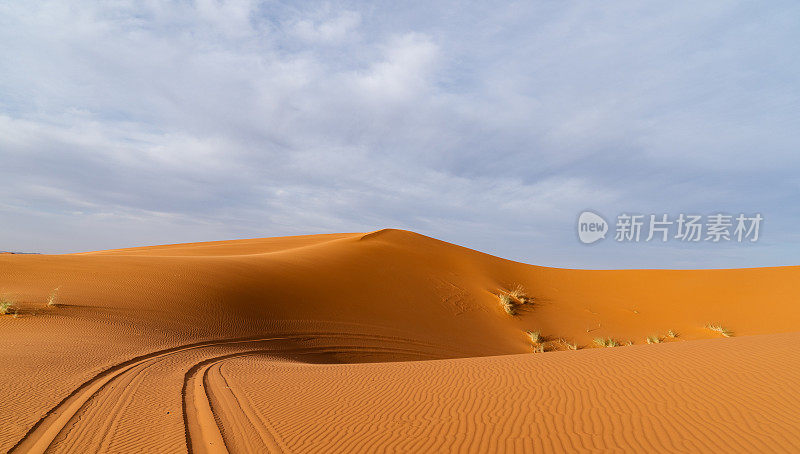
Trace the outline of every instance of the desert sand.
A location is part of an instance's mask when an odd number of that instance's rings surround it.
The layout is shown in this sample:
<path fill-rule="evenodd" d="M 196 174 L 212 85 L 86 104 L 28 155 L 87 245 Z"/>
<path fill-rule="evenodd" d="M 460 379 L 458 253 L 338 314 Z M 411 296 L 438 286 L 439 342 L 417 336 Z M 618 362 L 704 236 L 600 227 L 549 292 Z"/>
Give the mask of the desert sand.
<path fill-rule="evenodd" d="M 513 262 L 406 231 L 389 229 L 368 233 L 335 234 L 168 245 L 60 255 L 0 254 L 0 296 L 11 306 L 0 318 L 0 452 L 702 452 L 800 452 L 800 311 L 797 287 L 800 267 L 717 270 L 640 270 L 594 271 L 549 268 Z M 511 315 L 501 305 L 502 297 L 509 301 Z"/>

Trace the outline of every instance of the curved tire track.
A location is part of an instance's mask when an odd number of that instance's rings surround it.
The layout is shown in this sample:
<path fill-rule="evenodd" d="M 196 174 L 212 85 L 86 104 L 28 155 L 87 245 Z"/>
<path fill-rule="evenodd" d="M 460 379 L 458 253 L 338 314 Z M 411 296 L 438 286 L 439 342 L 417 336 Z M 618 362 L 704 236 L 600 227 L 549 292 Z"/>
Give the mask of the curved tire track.
<path fill-rule="evenodd" d="M 242 452 L 261 452 L 280 453 L 289 451 L 271 425 L 244 399 L 237 396 L 222 373 L 220 368 L 224 361 L 234 358 L 273 353 L 277 350 L 264 348 L 228 354 L 208 359 L 193 366 L 185 375 L 182 394 L 184 423 L 186 430 L 186 445 L 190 454 L 215 454 L 228 453 L 234 441 L 247 447 Z M 362 353 L 384 353 L 388 352 L 409 354 L 417 351 L 400 348 L 349 347 L 345 349 L 308 347 L 280 350 L 281 353 L 303 354 L 308 353 L 333 353 L 358 351 Z M 250 439 L 240 436 L 245 432 L 253 433 L 263 443 L 258 446 L 251 446 Z M 220 424 L 223 419 L 232 425 L 228 431 L 224 431 Z"/>
<path fill-rule="evenodd" d="M 248 404 L 237 397 L 219 369 L 224 361 L 233 358 L 256 355 L 267 351 L 259 350 L 250 352 L 236 353 L 204 361 L 196 365 L 186 373 L 184 384 L 184 419 L 186 430 L 188 452 L 193 453 L 226 453 L 234 449 L 229 449 L 230 442 L 226 442 L 218 420 L 220 413 L 226 416 L 225 420 L 233 423 L 228 438 L 233 434 L 237 435 L 237 442 L 243 444 L 246 452 L 261 452 L 280 453 L 288 451 L 275 432 L 261 420 Z M 249 432 L 256 437 L 242 437 L 243 432 Z M 252 440 L 261 440 L 261 445 L 253 445 Z"/>
<path fill-rule="evenodd" d="M 215 435 L 213 431 L 219 432 L 206 383 L 209 369 L 229 357 L 271 352 L 276 353 L 341 353 L 345 352 L 382 353 L 390 352 L 421 355 L 420 350 L 397 348 L 376 348 L 353 346 L 337 348 L 333 347 L 317 347 L 272 349 L 266 348 L 253 349 L 255 345 L 284 340 L 307 340 L 319 337 L 324 339 L 373 340 L 387 341 L 419 347 L 432 347 L 434 344 L 396 337 L 364 334 L 344 335 L 338 332 L 321 332 L 299 333 L 295 332 L 288 334 L 276 334 L 266 337 L 258 337 L 212 340 L 179 346 L 154 352 L 136 357 L 111 367 L 93 377 L 74 390 L 43 417 L 10 449 L 9 453 L 46 453 L 59 435 L 71 426 L 71 422 L 92 399 L 122 377 L 131 374 L 138 375 L 155 363 L 179 354 L 202 349 L 225 347 L 247 348 L 245 350 L 214 357 L 196 364 L 185 374 L 183 387 L 184 417 L 187 447 L 191 452 L 194 446 L 201 447 L 205 443 L 194 440 L 188 425 L 187 410 L 187 395 L 192 394 L 194 402 L 189 405 L 197 405 L 204 420 L 201 426 L 211 432 L 201 432 L 200 438 L 213 440 L 213 446 L 225 449 L 224 439 Z M 264 428 L 248 416 L 249 423 L 258 431 Z M 193 380 L 201 370 L 201 380 Z M 213 429 L 209 423 L 209 419 L 214 422 Z M 190 380 L 192 384 L 191 390 L 187 384 Z M 118 417 L 112 413 L 111 418 Z M 130 377 L 129 382 L 136 377 Z"/>
<path fill-rule="evenodd" d="M 203 342 L 164 350 L 141 356 L 112 367 L 94 377 L 75 390 L 42 418 L 34 426 L 8 453 L 22 452 L 36 454 L 44 453 L 70 421 L 91 398 L 115 379 L 136 368 L 172 355 L 196 349 L 284 339 L 289 337 L 271 336 L 264 338 L 223 340 Z"/>

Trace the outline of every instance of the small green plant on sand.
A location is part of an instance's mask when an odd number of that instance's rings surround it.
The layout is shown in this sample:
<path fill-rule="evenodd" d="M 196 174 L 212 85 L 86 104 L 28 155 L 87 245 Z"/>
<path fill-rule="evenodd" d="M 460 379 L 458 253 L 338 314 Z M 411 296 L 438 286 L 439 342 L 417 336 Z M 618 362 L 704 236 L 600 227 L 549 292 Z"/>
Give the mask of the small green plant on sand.
<path fill-rule="evenodd" d="M 727 328 L 717 324 L 709 324 L 705 326 L 708 329 L 719 333 L 725 337 L 731 337 L 733 336 L 733 332 Z"/>
<path fill-rule="evenodd" d="M 594 339 L 594 343 L 599 346 L 602 347 L 615 347 L 619 346 L 619 342 L 611 338 L 605 338 L 599 337 Z"/>

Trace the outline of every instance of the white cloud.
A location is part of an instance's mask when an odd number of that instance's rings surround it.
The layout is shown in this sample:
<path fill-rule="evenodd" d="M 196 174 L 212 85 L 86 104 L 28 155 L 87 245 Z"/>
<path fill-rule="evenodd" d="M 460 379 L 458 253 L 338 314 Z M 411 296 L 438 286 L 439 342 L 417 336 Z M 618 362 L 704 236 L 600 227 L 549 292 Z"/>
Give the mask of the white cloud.
<path fill-rule="evenodd" d="M 361 21 L 361 16 L 358 12 L 350 11 L 337 12 L 336 16 L 323 18 L 319 20 L 310 19 L 297 19 L 288 25 L 289 30 L 300 40 L 317 44 L 335 44 L 340 43 L 350 37 L 355 33 Z"/>
<path fill-rule="evenodd" d="M 389 102 L 413 99 L 422 94 L 430 88 L 432 75 L 437 65 L 438 48 L 426 36 L 414 33 L 410 33 L 392 39 L 383 49 L 384 56 L 382 60 L 371 65 L 363 74 L 359 74 L 355 79 L 356 84 L 355 91 L 365 96 L 373 98 L 375 102 Z"/>

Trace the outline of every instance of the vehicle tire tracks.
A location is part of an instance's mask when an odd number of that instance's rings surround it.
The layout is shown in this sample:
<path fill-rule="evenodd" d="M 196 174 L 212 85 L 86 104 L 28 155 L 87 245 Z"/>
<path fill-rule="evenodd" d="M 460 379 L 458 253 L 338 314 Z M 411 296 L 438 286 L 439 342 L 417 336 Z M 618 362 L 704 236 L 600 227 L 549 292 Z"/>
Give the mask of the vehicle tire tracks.
<path fill-rule="evenodd" d="M 183 392 L 184 416 L 187 449 L 193 453 L 193 446 L 203 446 L 202 442 L 194 440 L 187 418 L 187 396 L 191 394 L 194 401 L 189 405 L 201 407 L 200 414 L 206 419 L 202 426 L 208 427 L 211 433 L 200 432 L 200 438 L 213 437 L 213 446 L 226 450 L 211 401 L 217 400 L 217 405 L 227 406 L 225 411 L 233 411 L 235 404 L 248 423 L 259 435 L 266 447 L 281 448 L 274 435 L 270 433 L 263 422 L 252 416 L 232 391 L 213 390 L 208 384 L 209 370 L 217 366 L 211 373 L 213 382 L 225 381 L 218 368 L 225 359 L 237 356 L 271 353 L 276 356 L 283 354 L 338 353 L 396 353 L 425 355 L 420 352 L 431 346 L 441 349 L 440 345 L 392 336 L 364 334 L 344 334 L 337 332 L 314 332 L 300 333 L 275 333 L 269 336 L 211 340 L 178 346 L 135 357 L 106 369 L 85 382 L 73 391 L 49 411 L 10 449 L 9 453 L 44 453 L 53 448 L 54 441 L 62 434 L 72 435 L 69 431 L 89 403 L 103 392 L 109 393 L 98 402 L 110 408 L 108 419 L 98 422 L 105 430 L 93 435 L 102 437 L 94 448 L 108 448 L 110 442 L 108 438 L 118 423 L 119 414 L 138 386 L 142 374 L 155 363 L 180 354 L 205 349 L 234 348 L 238 351 L 215 356 L 195 364 L 184 376 Z M 271 343 L 282 341 L 310 341 L 318 338 L 330 341 L 376 341 L 401 344 L 416 348 L 346 346 L 334 347 L 327 346 L 294 348 L 265 348 Z M 218 439 L 208 423 L 209 416 L 219 434 Z M 116 390 L 112 383 L 121 384 Z M 201 380 L 193 380 L 200 373 Z"/>

